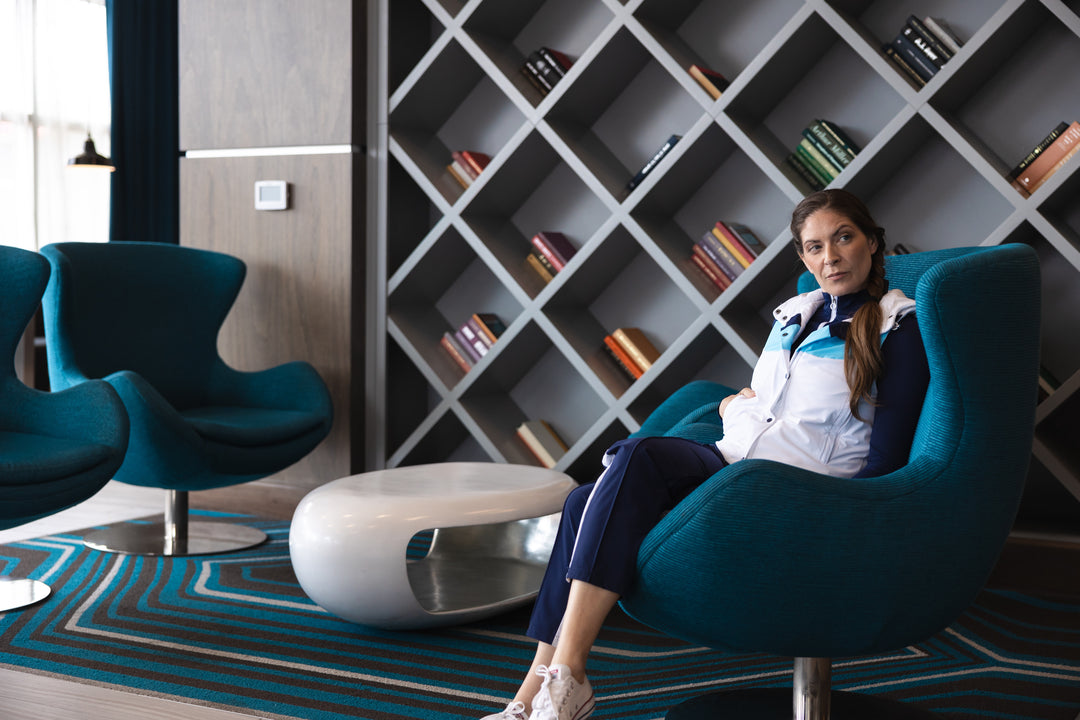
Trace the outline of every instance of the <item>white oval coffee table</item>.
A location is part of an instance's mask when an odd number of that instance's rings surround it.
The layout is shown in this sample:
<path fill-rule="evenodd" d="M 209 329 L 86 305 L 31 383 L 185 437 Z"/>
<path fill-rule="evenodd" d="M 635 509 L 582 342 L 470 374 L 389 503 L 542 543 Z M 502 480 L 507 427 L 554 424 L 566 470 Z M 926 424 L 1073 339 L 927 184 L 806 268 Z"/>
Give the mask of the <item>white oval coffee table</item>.
<path fill-rule="evenodd" d="M 291 523 L 289 545 L 293 570 L 304 591 L 320 607 L 346 620 L 382 628 L 420 628 L 462 623 L 496 614 L 531 601 L 537 593 L 555 537 L 563 501 L 577 483 L 563 473 L 532 466 L 463 462 L 411 466 L 365 473 L 338 479 L 310 492 L 298 505 Z M 433 531 L 429 548 L 423 557 L 406 558 L 409 542 L 423 531 Z"/>

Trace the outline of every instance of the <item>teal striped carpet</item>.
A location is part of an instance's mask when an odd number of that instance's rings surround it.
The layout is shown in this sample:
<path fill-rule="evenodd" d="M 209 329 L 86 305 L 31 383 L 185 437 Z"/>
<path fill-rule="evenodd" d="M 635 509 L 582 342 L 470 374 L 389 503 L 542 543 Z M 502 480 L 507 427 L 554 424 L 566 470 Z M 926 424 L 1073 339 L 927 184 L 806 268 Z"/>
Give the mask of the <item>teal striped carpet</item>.
<path fill-rule="evenodd" d="M 293 577 L 288 558 L 287 522 L 252 522 L 269 533 L 272 541 L 258 548 L 231 555 L 165 559 L 104 554 L 83 549 L 78 535 L 57 535 L 0 547 L 0 575 L 31 576 L 52 584 L 54 595 L 36 607 L 0 615 L 0 666 L 63 675 L 79 681 L 232 709 L 258 717 L 327 720 L 342 718 L 446 720 L 476 718 L 501 707 L 513 693 L 535 645 L 523 635 L 528 609 L 467 626 L 422 632 L 387 632 L 361 627 L 327 615 L 306 598 Z M 943 719 L 1074 720 L 1080 712 L 1080 604 L 1001 591 L 986 591 L 956 624 L 925 643 L 882 656 L 836 661 L 833 687 L 901 699 L 939 714 Z M 670 639 L 615 611 L 601 635 L 589 673 L 599 697 L 595 719 L 652 720 L 683 699 L 712 690 L 747 687 L 790 687 L 790 659 L 756 655 L 729 655 Z"/>

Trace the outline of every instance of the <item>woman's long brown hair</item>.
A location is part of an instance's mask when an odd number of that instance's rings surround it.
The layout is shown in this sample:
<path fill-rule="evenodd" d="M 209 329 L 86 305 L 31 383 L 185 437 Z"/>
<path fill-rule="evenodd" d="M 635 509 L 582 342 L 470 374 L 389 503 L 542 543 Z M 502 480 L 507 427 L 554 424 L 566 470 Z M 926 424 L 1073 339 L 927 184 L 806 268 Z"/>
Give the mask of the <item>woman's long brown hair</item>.
<path fill-rule="evenodd" d="M 864 203 L 850 192 L 840 189 L 828 189 L 810 194 L 800 202 L 793 212 L 790 226 L 796 250 L 802 258 L 802 229 L 807 219 L 818 210 L 830 209 L 845 216 L 870 239 L 875 239 L 877 247 L 872 254 L 871 268 L 866 289 L 872 301 L 864 304 L 852 318 L 845 343 L 844 364 L 845 376 L 850 389 L 849 408 L 855 417 L 862 420 L 858 408 L 861 399 L 872 403 L 871 389 L 882 371 L 883 363 L 880 342 L 880 330 L 882 315 L 879 302 L 888 289 L 884 266 L 885 230 L 874 221 Z"/>

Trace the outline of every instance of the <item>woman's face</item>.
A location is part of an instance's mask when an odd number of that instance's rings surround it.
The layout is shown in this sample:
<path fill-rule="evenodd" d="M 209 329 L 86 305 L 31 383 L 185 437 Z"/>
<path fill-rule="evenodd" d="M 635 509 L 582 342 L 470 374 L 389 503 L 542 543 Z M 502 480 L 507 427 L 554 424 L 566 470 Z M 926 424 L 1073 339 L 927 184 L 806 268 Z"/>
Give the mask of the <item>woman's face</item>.
<path fill-rule="evenodd" d="M 850 294 L 864 289 L 867 285 L 872 265 L 872 254 L 877 250 L 878 242 L 876 238 L 869 237 L 844 215 L 828 208 L 823 208 L 810 215 L 803 224 L 801 235 L 801 259 L 825 292 L 835 296 Z"/>

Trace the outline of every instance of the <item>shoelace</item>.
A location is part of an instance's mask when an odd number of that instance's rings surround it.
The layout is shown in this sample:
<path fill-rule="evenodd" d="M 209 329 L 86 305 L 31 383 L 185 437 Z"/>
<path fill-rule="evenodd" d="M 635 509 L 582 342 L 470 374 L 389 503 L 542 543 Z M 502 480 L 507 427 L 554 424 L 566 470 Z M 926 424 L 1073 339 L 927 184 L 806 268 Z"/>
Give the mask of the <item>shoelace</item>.
<path fill-rule="evenodd" d="M 525 717 L 525 706 L 523 702 L 519 701 L 515 701 L 506 707 L 502 714 L 506 717 L 513 719 Z"/>
<path fill-rule="evenodd" d="M 537 667 L 536 674 L 544 678 L 539 693 L 534 701 L 534 710 L 538 707 L 545 707 L 552 710 L 557 718 L 558 712 L 562 708 L 553 708 L 551 701 L 551 691 L 553 682 L 558 687 L 568 682 L 571 678 L 562 678 L 557 672 L 553 673 L 547 666 L 541 665 Z M 561 697 L 560 706 L 568 700 L 570 692 L 560 693 Z"/>

